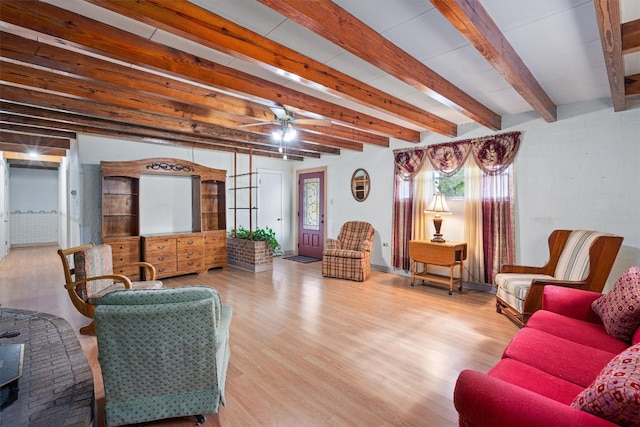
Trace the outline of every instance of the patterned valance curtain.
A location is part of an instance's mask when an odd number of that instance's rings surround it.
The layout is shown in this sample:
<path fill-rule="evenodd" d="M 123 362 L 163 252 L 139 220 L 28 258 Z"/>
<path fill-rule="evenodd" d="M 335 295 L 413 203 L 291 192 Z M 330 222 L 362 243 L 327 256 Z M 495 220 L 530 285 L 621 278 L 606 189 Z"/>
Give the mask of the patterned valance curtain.
<path fill-rule="evenodd" d="M 519 148 L 520 138 L 520 131 L 511 132 L 480 138 L 472 140 L 473 155 L 476 162 L 482 171 L 490 175 L 495 175 L 499 174 L 512 164 Z"/>
<path fill-rule="evenodd" d="M 422 148 L 415 148 L 413 149 L 402 149 L 394 150 L 394 156 L 395 172 L 406 180 L 412 180 L 421 168 L 425 160 L 425 156 L 426 150 Z"/>
<path fill-rule="evenodd" d="M 427 147 L 427 150 L 431 164 L 442 175 L 446 177 L 450 177 L 456 174 L 463 166 L 471 150 L 471 140 L 464 140 L 466 141 L 453 142 L 431 145 Z"/>
<path fill-rule="evenodd" d="M 402 149 L 400 150 L 394 150 L 394 200 L 392 228 L 392 266 L 395 268 L 401 268 L 407 272 L 410 267 L 410 260 L 408 252 L 408 243 L 411 238 L 412 223 L 413 217 L 414 181 L 416 175 L 422 167 L 426 157 L 426 149 Z"/>
<path fill-rule="evenodd" d="M 429 159 L 434 168 L 444 176 L 449 177 L 455 175 L 464 164 L 470 152 L 473 153 L 473 158 L 482 171 L 490 175 L 495 175 L 500 173 L 513 162 L 518 150 L 520 141 L 520 131 L 506 133 L 433 145 L 426 147 Z"/>

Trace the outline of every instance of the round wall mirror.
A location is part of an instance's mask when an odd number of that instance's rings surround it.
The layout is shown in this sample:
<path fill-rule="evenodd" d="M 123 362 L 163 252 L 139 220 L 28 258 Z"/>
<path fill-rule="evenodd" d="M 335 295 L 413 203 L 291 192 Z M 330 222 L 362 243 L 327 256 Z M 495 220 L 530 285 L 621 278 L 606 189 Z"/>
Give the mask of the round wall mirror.
<path fill-rule="evenodd" d="M 370 179 L 369 175 L 366 170 L 360 168 L 356 169 L 352 176 L 351 183 L 351 188 L 353 197 L 358 201 L 361 202 L 365 200 L 368 197 L 370 189 Z"/>

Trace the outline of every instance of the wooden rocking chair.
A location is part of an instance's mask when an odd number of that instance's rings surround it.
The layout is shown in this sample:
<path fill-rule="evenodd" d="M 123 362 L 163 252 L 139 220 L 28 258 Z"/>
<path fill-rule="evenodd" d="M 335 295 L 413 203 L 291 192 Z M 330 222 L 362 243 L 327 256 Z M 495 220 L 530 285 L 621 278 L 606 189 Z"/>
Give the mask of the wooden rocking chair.
<path fill-rule="evenodd" d="M 136 262 L 129 265 L 144 268 L 148 271 L 149 280 L 141 282 L 132 282 L 127 276 L 113 273 L 113 268 L 111 247 L 107 244 L 97 245 L 91 243 L 67 249 L 59 249 L 58 253 L 61 259 L 65 276 L 65 287 L 73 304 L 80 313 L 87 317 L 93 319 L 94 310 L 101 297 L 112 291 L 122 289 L 159 289 L 163 288 L 162 282 L 155 280 L 156 274 L 155 266 L 146 262 Z M 80 329 L 81 334 L 94 334 L 94 322 Z M 70 263 L 69 257 L 73 257 L 73 268 Z"/>

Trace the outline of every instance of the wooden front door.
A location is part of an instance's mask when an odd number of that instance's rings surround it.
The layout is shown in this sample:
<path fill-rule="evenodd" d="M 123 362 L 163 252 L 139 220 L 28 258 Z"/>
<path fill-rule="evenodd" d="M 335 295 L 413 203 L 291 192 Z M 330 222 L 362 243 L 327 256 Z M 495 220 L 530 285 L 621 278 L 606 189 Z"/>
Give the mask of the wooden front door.
<path fill-rule="evenodd" d="M 299 174 L 298 189 L 298 255 L 301 255 L 318 258 L 322 258 L 325 231 L 324 226 L 325 209 L 324 204 L 324 171 Z"/>

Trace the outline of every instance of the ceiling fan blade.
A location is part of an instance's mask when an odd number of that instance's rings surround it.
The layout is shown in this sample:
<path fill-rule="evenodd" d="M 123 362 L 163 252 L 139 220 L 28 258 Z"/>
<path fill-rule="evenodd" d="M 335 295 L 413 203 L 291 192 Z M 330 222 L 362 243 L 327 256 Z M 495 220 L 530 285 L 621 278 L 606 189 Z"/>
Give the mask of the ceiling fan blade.
<path fill-rule="evenodd" d="M 329 119 L 295 119 L 294 124 L 306 125 L 327 126 L 331 126 L 332 124 L 331 120 Z"/>
<path fill-rule="evenodd" d="M 237 126 L 238 128 L 242 128 L 256 126 L 261 126 L 273 124 L 278 124 L 278 122 L 268 121 L 264 122 L 260 122 L 243 124 Z"/>
<path fill-rule="evenodd" d="M 279 120 L 285 119 L 289 117 L 289 115 L 286 109 L 282 107 L 270 107 L 271 110 L 274 114 Z"/>

